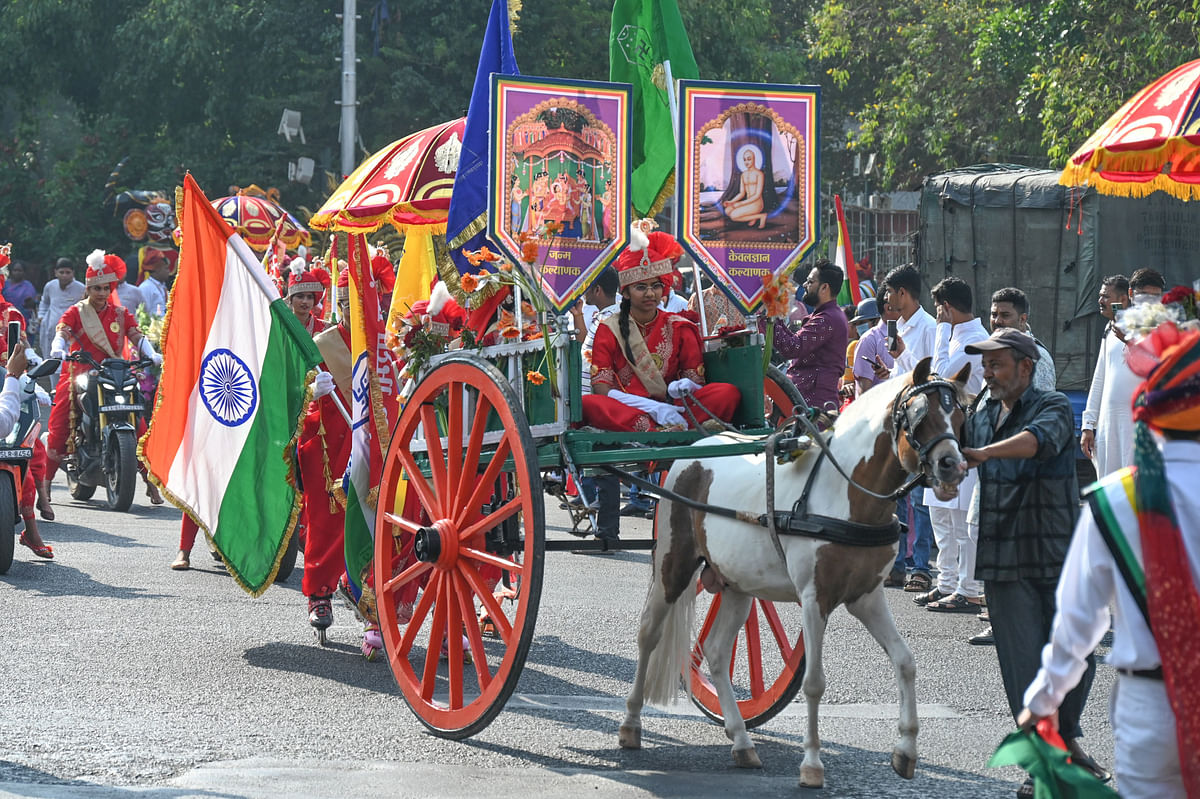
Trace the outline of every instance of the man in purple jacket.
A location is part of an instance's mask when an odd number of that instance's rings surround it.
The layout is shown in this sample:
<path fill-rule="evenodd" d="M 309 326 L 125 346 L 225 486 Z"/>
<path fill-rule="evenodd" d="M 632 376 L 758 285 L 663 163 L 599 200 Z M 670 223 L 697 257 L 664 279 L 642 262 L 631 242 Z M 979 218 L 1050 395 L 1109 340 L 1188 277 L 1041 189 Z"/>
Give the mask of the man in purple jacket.
<path fill-rule="evenodd" d="M 774 353 L 792 361 L 786 372 L 809 405 L 818 409 L 835 410 L 840 406 L 838 383 L 846 368 L 846 351 L 849 337 L 847 317 L 835 301 L 844 279 L 842 270 L 826 259 L 820 259 L 813 267 L 803 285 L 803 302 L 816 310 L 803 320 L 796 333 L 777 325 L 774 334 Z"/>

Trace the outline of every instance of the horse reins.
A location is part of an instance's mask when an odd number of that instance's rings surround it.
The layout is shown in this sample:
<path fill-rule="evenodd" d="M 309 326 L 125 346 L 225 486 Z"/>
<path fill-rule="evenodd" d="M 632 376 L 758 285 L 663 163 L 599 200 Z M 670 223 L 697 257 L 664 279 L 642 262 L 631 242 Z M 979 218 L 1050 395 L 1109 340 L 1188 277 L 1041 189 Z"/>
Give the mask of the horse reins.
<path fill-rule="evenodd" d="M 826 458 L 849 484 L 871 497 L 886 501 L 896 501 L 925 478 L 926 455 L 941 441 L 956 438 L 951 432 L 941 433 L 922 446 L 916 441 L 914 430 L 924 418 L 924 413 L 913 423 L 908 417 L 907 405 L 913 397 L 938 391 L 944 409 L 961 408 L 956 387 L 945 379 L 935 378 L 919 385 L 910 386 L 893 400 L 891 417 L 893 424 L 893 451 L 899 458 L 898 445 L 902 434 L 919 456 L 922 470 L 890 494 L 880 494 L 863 486 L 848 475 L 831 451 L 827 442 L 808 412 L 794 413 L 785 420 L 779 429 L 765 437 L 764 450 L 766 470 L 766 503 L 768 512 L 759 514 L 715 506 L 680 494 L 650 481 L 622 471 L 611 465 L 598 465 L 600 469 L 657 496 L 699 511 L 766 528 L 778 557 L 786 561 L 779 534 L 779 526 L 782 521 L 788 533 L 802 534 L 849 545 L 870 546 L 894 543 L 899 526 L 894 517 L 891 523 L 883 525 L 864 525 L 807 513 L 807 501 L 821 461 Z M 805 428 L 807 437 L 818 445 L 822 455 L 810 471 L 803 492 L 790 513 L 774 511 L 774 475 L 777 450 L 782 443 L 784 449 L 799 449 L 797 426 Z M 803 411 L 810 411 L 807 405 L 803 405 Z"/>

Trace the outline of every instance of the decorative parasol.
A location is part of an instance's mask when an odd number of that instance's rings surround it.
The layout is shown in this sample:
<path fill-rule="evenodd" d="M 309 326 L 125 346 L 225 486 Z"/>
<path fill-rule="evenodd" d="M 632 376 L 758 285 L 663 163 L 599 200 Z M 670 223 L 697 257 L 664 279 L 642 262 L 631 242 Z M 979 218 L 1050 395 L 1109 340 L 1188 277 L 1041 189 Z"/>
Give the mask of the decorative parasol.
<path fill-rule="evenodd" d="M 1175 68 L 1140 90 L 1114 114 L 1072 155 L 1062 173 L 1059 183 L 1070 186 L 1089 185 L 1104 194 L 1141 198 L 1160 190 L 1183 200 L 1200 199 L 1200 59 Z"/>
<path fill-rule="evenodd" d="M 402 232 L 411 226 L 432 226 L 443 233 L 461 148 L 465 117 L 434 126 L 401 138 L 370 156 L 343 182 L 308 223 L 315 229 L 367 234 L 374 232 L 389 222 Z"/>
<path fill-rule="evenodd" d="M 251 248 L 259 252 L 265 251 L 275 230 L 276 224 L 281 218 L 286 219 L 281 237 L 287 249 L 293 249 L 302 244 L 311 246 L 311 234 L 292 215 L 269 199 L 242 193 L 211 201 L 212 205 L 223 219 L 242 237 Z"/>

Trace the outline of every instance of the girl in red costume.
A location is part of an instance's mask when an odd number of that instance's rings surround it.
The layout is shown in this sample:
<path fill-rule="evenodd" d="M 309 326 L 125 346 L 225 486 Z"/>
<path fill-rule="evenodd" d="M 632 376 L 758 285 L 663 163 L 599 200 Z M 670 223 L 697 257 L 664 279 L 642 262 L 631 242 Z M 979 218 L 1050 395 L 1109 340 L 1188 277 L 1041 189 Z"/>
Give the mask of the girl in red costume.
<path fill-rule="evenodd" d="M 705 408 L 724 421 L 732 418 L 741 396 L 734 385 L 722 383 L 705 384 L 701 336 L 698 327 L 686 317 L 659 308 L 664 291 L 672 282 L 675 266 L 683 249 L 666 233 L 648 232 L 649 221 L 634 224 L 630 246 L 616 261 L 622 300 L 619 313 L 605 319 L 596 329 L 591 362 L 592 394 L 582 396 L 584 424 L 604 429 L 629 432 L 689 428 L 691 418 L 684 410 L 685 402 L 698 423 L 710 420 Z M 619 485 L 616 478 L 607 477 L 597 480 L 600 507 L 597 538 L 606 543 L 617 540 L 619 533 Z"/>

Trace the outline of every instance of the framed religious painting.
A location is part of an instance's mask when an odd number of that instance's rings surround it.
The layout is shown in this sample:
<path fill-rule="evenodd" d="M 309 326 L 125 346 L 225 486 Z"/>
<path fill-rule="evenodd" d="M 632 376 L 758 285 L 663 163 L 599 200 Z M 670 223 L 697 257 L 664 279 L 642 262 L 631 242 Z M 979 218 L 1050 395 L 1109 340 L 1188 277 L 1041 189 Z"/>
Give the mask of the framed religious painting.
<path fill-rule="evenodd" d="M 820 88 L 816 86 L 757 84 L 681 80 L 678 140 L 676 237 L 742 313 L 754 313 L 761 303 L 766 281 L 793 269 L 819 240 L 819 170 Z"/>
<path fill-rule="evenodd" d="M 538 281 L 554 308 L 563 313 L 628 243 L 630 216 L 629 198 L 631 85 L 496 74 L 492 75 L 488 235 L 510 259 Z M 536 245 L 539 254 L 531 264 L 523 257 L 526 244 Z"/>

